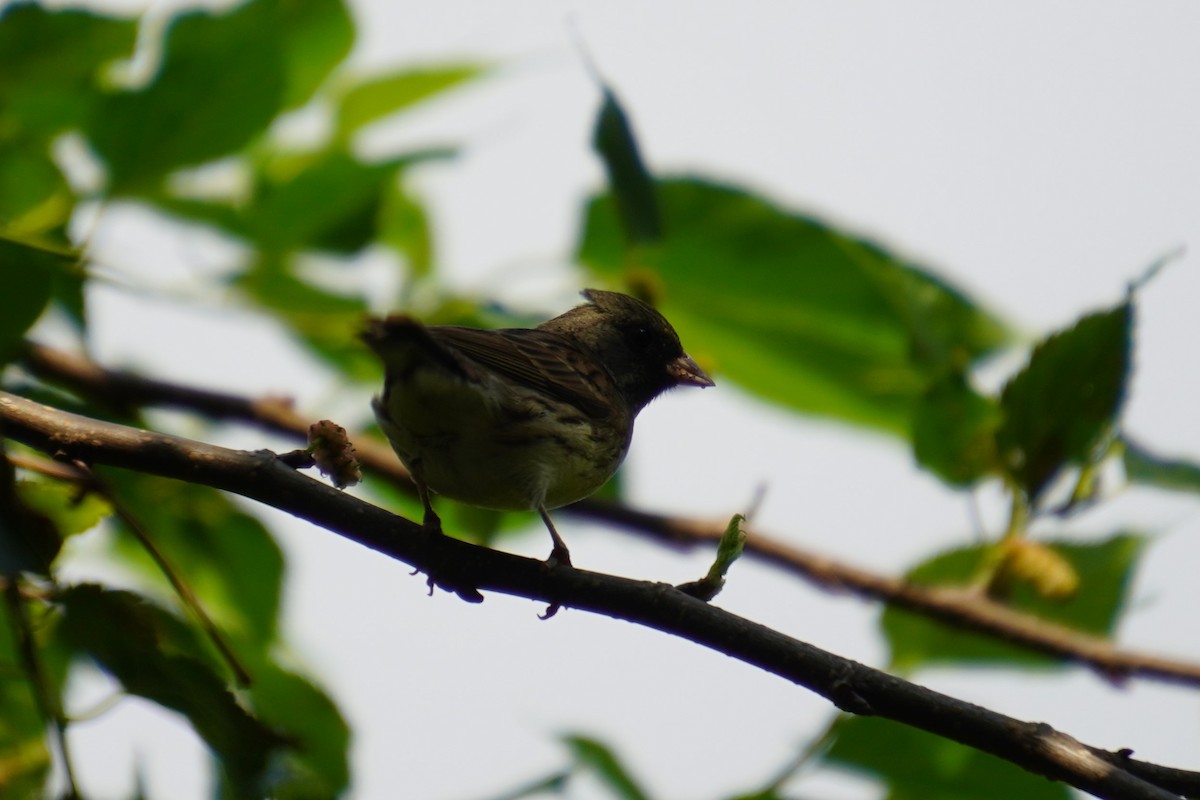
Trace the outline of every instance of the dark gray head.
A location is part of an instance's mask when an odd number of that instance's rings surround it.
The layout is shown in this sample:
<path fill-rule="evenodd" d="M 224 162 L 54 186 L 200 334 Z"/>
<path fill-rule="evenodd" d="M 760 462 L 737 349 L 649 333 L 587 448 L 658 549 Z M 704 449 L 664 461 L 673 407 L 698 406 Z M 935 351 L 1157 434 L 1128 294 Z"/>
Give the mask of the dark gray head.
<path fill-rule="evenodd" d="M 673 327 L 660 313 L 642 301 L 624 294 L 587 288 L 581 293 L 589 301 L 537 327 L 572 338 L 579 347 L 607 367 L 632 412 L 636 413 L 658 394 L 677 385 L 714 386 L 713 382 L 685 352 Z"/>

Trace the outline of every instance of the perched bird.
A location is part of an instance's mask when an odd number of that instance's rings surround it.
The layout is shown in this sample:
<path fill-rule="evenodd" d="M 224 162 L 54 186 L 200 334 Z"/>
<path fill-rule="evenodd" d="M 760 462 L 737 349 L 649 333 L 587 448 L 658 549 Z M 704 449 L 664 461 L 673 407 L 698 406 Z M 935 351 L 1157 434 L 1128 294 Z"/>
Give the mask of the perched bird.
<path fill-rule="evenodd" d="M 569 552 L 547 511 L 590 496 L 615 472 L 629 449 L 635 416 L 653 398 L 675 385 L 712 386 L 713 382 L 685 352 L 671 324 L 651 306 L 625 294 L 589 289 L 582 293 L 588 302 L 530 329 L 483 330 L 456 326 L 426 326 L 409 316 L 398 314 L 370 321 L 362 339 L 383 361 L 386 373 L 383 392 L 373 400 L 375 415 L 388 440 L 413 477 L 424 506 L 425 529 L 440 532 L 440 521 L 429 502 L 432 491 L 471 505 L 498 510 L 538 510 L 554 541 L 550 563 L 570 564 Z"/>

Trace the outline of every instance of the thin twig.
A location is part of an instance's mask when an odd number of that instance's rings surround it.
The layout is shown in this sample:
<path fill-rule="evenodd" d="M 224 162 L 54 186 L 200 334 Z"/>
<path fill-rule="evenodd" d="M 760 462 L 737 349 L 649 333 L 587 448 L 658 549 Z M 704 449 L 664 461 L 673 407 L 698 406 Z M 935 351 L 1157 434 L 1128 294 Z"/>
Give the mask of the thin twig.
<path fill-rule="evenodd" d="M 183 604 L 196 618 L 205 634 L 232 671 L 238 686 L 249 687 L 252 679 L 199 599 L 162 551 L 154 542 L 147 527 L 141 521 L 104 481 L 82 462 L 63 463 L 14 453 L 8 458 L 14 465 L 51 477 L 77 484 L 103 498 L 112 508 L 114 513 L 138 542 L 168 581 Z"/>
<path fill-rule="evenodd" d="M 109 486 L 91 471 L 86 464 L 76 461 L 71 464 L 86 476 L 89 487 L 108 502 L 117 516 L 153 561 L 187 609 L 195 616 L 202 630 L 232 671 L 239 687 L 249 687 L 252 682 L 251 676 L 242 664 L 221 632 L 187 582 L 183 579 L 167 557 L 155 543 L 147 527 L 116 494 Z"/>

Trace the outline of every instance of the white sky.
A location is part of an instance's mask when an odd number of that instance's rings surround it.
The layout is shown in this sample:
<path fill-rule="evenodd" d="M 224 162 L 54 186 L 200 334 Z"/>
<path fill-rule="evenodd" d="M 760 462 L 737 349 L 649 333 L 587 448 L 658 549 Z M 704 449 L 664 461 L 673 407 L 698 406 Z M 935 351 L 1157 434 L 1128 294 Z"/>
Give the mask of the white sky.
<path fill-rule="evenodd" d="M 1200 48 L 1200 5 L 1182 2 L 934 3 L 455 1 L 415 3 L 365 0 L 357 4 L 361 69 L 469 58 L 503 65 L 493 78 L 372 133 L 369 151 L 448 140 L 467 143 L 462 159 L 425 168 L 416 183 L 435 211 L 440 262 L 455 285 L 556 314 L 573 302 L 569 260 L 582 198 L 602 180 L 588 141 L 598 98 L 572 41 L 578 36 L 626 104 L 651 166 L 661 174 L 689 172 L 743 183 L 795 208 L 837 220 L 935 268 L 1034 336 L 1115 300 L 1148 263 L 1183 244 L 1192 248 L 1142 294 L 1128 431 L 1152 447 L 1200 458 L 1196 247 L 1200 247 Z M 534 604 L 495 596 L 473 607 L 442 593 L 429 600 L 420 577 L 351 543 L 271 512 L 291 564 L 287 626 L 298 658 L 327 683 L 355 728 L 353 798 L 481 799 L 546 773 L 566 761 L 555 735 L 577 730 L 611 742 L 656 797 L 712 798 L 757 787 L 830 718 L 827 702 L 745 665 L 650 631 L 572 610 L 540 623 Z M 627 469 L 633 502 L 653 510 L 723 517 L 743 509 L 761 483 L 769 489 L 758 520 L 765 531 L 890 575 L 973 535 L 966 501 L 915 470 L 906 448 L 870 435 L 792 416 L 749 399 L 717 374 L 716 390 L 673 393 L 644 411 Z M 366 420 L 365 396 L 351 396 L 290 350 L 270 325 L 254 324 L 216 298 L 164 308 L 157 297 L 102 288 L 91 298 L 98 352 L 109 363 L 142 366 L 169 377 L 247 392 L 290 392 L 314 419 Z M 920 673 L 916 680 L 1017 717 L 1047 722 L 1093 745 L 1134 748 L 1141 758 L 1195 769 L 1200 735 L 1197 694 L 1140 680 L 1118 689 L 1082 672 L 1039 674 Z M 1155 534 L 1120 641 L 1131 646 L 1200 660 L 1193 615 L 1199 601 L 1200 519 L 1194 499 L 1128 491 L 1108 506 L 1068 525 L 1078 535 L 1108 533 L 1125 520 Z M 203 798 L 202 749 L 181 726 L 156 723 L 132 700 L 73 734 L 85 788 L 101 799 L 129 794 L 132 758 L 144 765 L 152 797 Z M 847 597 L 827 597 L 749 562 L 737 564 L 719 605 L 843 655 L 881 666 L 887 656 L 873 630 L 878 608 Z M 186 288 L 188 273 L 225 257 L 203 238 L 175 232 L 153 239 L 136 213 L 113 208 L 95 233 L 95 254 L 144 286 Z M 677 583 L 701 575 L 706 559 L 671 553 L 558 515 L 578 566 Z M 818 776 L 801 779 L 796 793 L 836 800 L 877 796 L 870 785 Z M 541 558 L 548 544 L 540 527 L 508 546 Z M 251 449 L 270 444 L 257 432 L 227 431 L 221 440 Z M 980 501 L 992 532 L 1000 521 L 998 497 L 984 490 Z M 581 785 L 573 798 L 605 796 Z"/>

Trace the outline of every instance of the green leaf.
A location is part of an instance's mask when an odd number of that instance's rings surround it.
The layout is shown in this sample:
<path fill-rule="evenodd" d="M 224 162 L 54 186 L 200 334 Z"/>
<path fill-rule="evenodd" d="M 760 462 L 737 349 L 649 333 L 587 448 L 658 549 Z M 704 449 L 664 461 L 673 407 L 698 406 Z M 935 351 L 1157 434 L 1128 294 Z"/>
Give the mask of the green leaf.
<path fill-rule="evenodd" d="M 270 754 L 283 745 L 277 734 L 248 713 L 235 699 L 208 664 L 182 650 L 171 634 L 180 624 L 165 611 L 132 593 L 106 590 L 96 585 L 79 585 L 66 590 L 58 596 L 65 614 L 60 628 L 64 641 L 91 657 L 122 684 L 126 691 L 183 714 L 213 751 L 240 796 L 260 796 Z"/>
<path fill-rule="evenodd" d="M 1036 504 L 1042 492 L 1067 464 L 1091 464 L 1099 455 L 1098 450 L 1112 433 L 1122 407 L 1130 365 L 1133 306 L 1128 301 L 1110 310 L 1085 316 L 1067 330 L 1053 334 L 1034 348 L 1027 366 L 1008 382 L 1000 396 L 1004 418 L 996 436 L 1001 458 L 1012 479 L 1025 491 L 1031 504 Z"/>
<path fill-rule="evenodd" d="M 46 143 L 57 133 L 81 125 L 96 97 L 95 87 L 100 68 L 107 63 L 131 54 L 136 34 L 136 25 L 132 20 L 114 18 L 80 10 L 49 10 L 32 3 L 15 3 L 0 13 L 0 130 L 8 137 Z"/>
<path fill-rule="evenodd" d="M 246 213 L 246 230 L 253 244 L 265 251 L 281 253 L 297 249 L 315 249 L 347 254 L 355 253 L 374 241 L 378 231 L 381 203 L 387 185 L 395 180 L 406 160 L 397 159 L 377 164 L 366 164 L 345 151 L 330 151 L 287 159 L 272 165 L 272 174 L 263 174 Z"/>
<path fill-rule="evenodd" d="M 41 315 L 50 299 L 57 277 L 74 265 L 74 256 L 58 252 L 11 238 L 0 236 L 0 284 L 3 288 L 3 297 L 0 301 L 0 365 L 11 359 L 20 351 L 25 333 Z"/>
<path fill-rule="evenodd" d="M 999 409 L 993 400 L 976 392 L 961 373 L 949 372 L 945 376 L 934 381 L 916 403 L 912 431 L 914 453 L 920 465 L 936 474 L 952 486 L 969 486 L 998 469 L 995 444 L 995 432 L 1000 420 Z"/>
<path fill-rule="evenodd" d="M 276 35 L 280 20 L 274 0 L 254 0 L 227 13 L 189 12 L 176 17 L 165 32 L 162 67 L 149 86 L 135 90 L 110 93 L 94 110 L 87 128 L 88 139 L 109 168 L 109 191 L 117 195 L 152 189 L 165 174 L 177 168 L 199 164 L 232 153 L 262 134 L 282 107 L 287 86 L 282 39 Z"/>
<path fill-rule="evenodd" d="M 1185 460 L 1165 458 L 1153 454 L 1126 438 L 1123 441 L 1123 460 L 1126 477 L 1129 481 L 1158 488 L 1177 491 L 1200 492 L 1200 464 Z"/>
<path fill-rule="evenodd" d="M 39 709 L 25 671 L 19 667 L 23 660 L 18 649 L 14 614 L 0 612 L 0 708 L 4 709 L 0 716 L 0 788 L 7 797 L 30 798 L 45 796 L 43 789 L 50 773 L 51 759 L 47 743 L 47 721 Z"/>
<path fill-rule="evenodd" d="M 337 111 L 336 136 L 343 141 L 368 124 L 389 115 L 409 108 L 422 101 L 442 93 L 482 74 L 483 68 L 476 65 L 451 65 L 435 69 L 407 70 L 368 78 L 348 86 L 341 91 Z"/>
<path fill-rule="evenodd" d="M 342 715 L 328 695 L 306 678 L 269 661 L 251 665 L 254 682 L 250 688 L 250 695 L 256 715 L 274 729 L 284 732 L 294 747 L 277 753 L 271 771 L 269 796 L 283 800 L 316 800 L 341 796 L 351 780 L 348 753 L 350 730 Z"/>
<path fill-rule="evenodd" d="M 607 173 L 611 196 L 615 202 L 626 242 L 629 247 L 657 243 L 662 237 L 662 224 L 654 180 L 645 166 L 630 122 L 614 93 L 606 85 L 603 89 L 603 100 L 594 131 L 593 146 L 602 158 Z"/>
<path fill-rule="evenodd" d="M 204 224 L 246 241 L 251 241 L 253 237 L 244 210 L 234 203 L 216 199 L 198 199 L 174 196 L 156 191 L 145 198 L 161 210 L 179 218 Z"/>
<path fill-rule="evenodd" d="M 380 212 L 380 225 L 379 240 L 406 256 L 408 268 L 416 276 L 429 275 L 433 264 L 433 240 L 429 218 L 424 206 L 404 189 L 400 180 L 387 182 L 384 187 Z"/>
<path fill-rule="evenodd" d="M 107 502 L 94 493 L 81 494 L 78 487 L 59 481 L 53 481 L 42 478 L 19 480 L 16 485 L 18 495 L 26 506 L 52 520 L 61 535 L 67 537 L 88 531 L 93 528 L 112 513 L 112 508 Z"/>
<path fill-rule="evenodd" d="M 832 765 L 877 778 L 886 785 L 889 800 L 1043 800 L 1071 800 L 1070 787 L 1033 774 L 994 756 L 932 734 L 877 717 L 845 717 L 835 725 L 833 744 L 823 757 L 824 761 Z"/>
<path fill-rule="evenodd" d="M 117 497 L 144 528 L 149 538 L 193 592 L 222 632 L 233 639 L 237 652 L 252 654 L 266 649 L 275 639 L 283 573 L 283 557 L 274 539 L 257 519 L 238 510 L 228 498 L 211 489 L 139 474 L 113 471 L 107 477 Z M 122 528 L 114 541 L 115 552 L 127 565 L 137 568 L 164 597 L 174 593 L 159 568 L 137 540 Z"/>
<path fill-rule="evenodd" d="M 0 234 L 20 238 L 40 235 L 62 228 L 69 218 L 74 206 L 73 195 L 63 176 L 43 145 L 26 142 L 0 142 Z"/>
<path fill-rule="evenodd" d="M 621 800 L 649 800 L 649 795 L 639 787 L 611 749 L 594 739 L 571 734 L 563 739 L 570 748 L 577 763 L 593 772 L 599 781 Z"/>
<path fill-rule="evenodd" d="M 1127 598 L 1128 588 L 1146 541 L 1140 535 L 1122 534 L 1094 543 L 1042 542 L 1073 567 L 1080 578 L 1080 589 L 1067 601 L 1056 601 L 1040 596 L 1033 586 L 1017 583 L 1007 601 L 1012 607 L 1083 632 L 1106 637 L 1114 631 Z M 881 616 L 881 627 L 890 649 L 893 668 L 906 671 L 934 664 L 987 663 L 1023 666 L 1062 666 L 1062 661 L 990 637 L 949 626 L 895 607 L 887 607 Z M 992 552 L 987 544 L 946 552 L 913 569 L 905 578 L 916 584 L 928 586 L 966 586 Z"/>
<path fill-rule="evenodd" d="M 280 0 L 280 5 L 278 34 L 282 36 L 284 44 L 283 54 L 288 83 L 284 104 L 284 108 L 294 108 L 307 102 L 334 69 L 349 54 L 355 39 L 353 19 L 342 0 Z"/>
<path fill-rule="evenodd" d="M 1007 336 L 999 323 L 946 283 L 874 246 L 809 217 L 788 212 L 746 192 L 693 179 L 678 179 L 658 184 L 666 234 L 660 247 L 640 249 L 637 270 L 632 272 L 611 195 L 592 201 L 588 210 L 579 258 L 598 276 L 611 282 L 648 275 L 651 288 L 661 288 L 661 310 L 673 323 L 690 353 L 760 396 L 804 412 L 824 415 L 908 436 L 915 404 L 930 382 L 953 364 L 962 368 L 995 349 Z"/>

